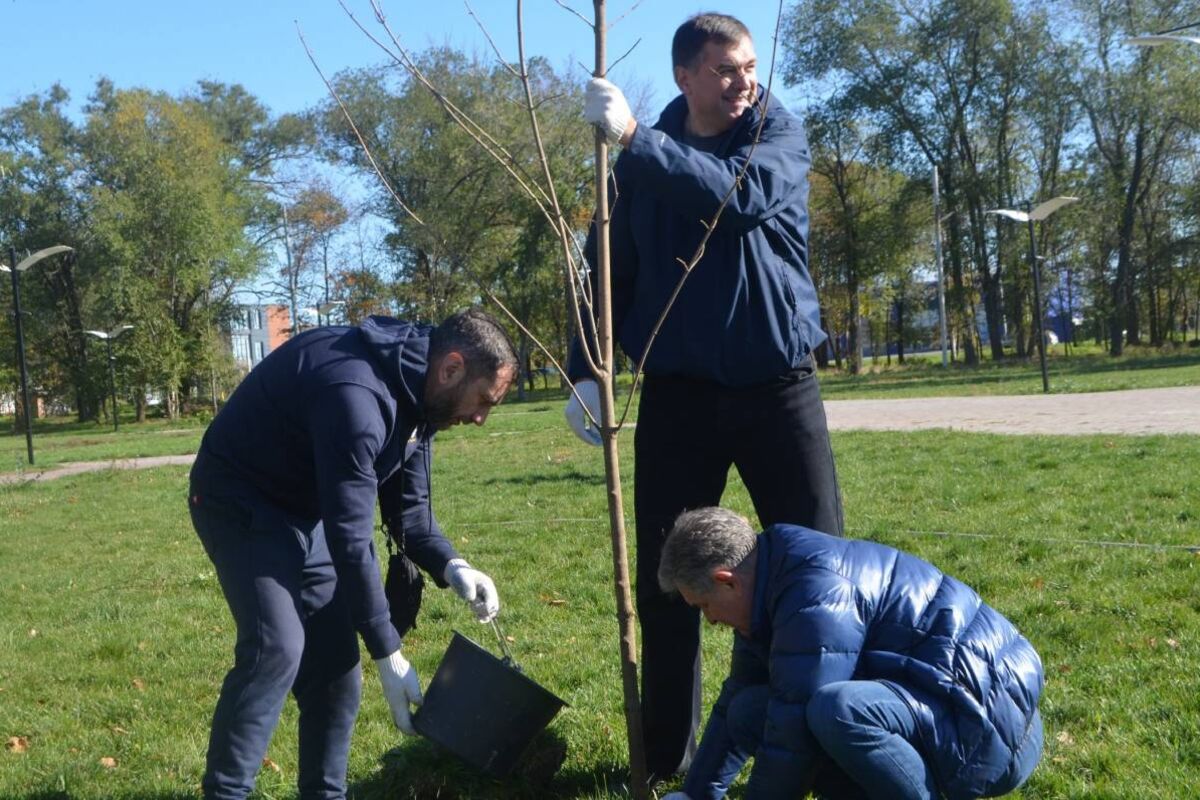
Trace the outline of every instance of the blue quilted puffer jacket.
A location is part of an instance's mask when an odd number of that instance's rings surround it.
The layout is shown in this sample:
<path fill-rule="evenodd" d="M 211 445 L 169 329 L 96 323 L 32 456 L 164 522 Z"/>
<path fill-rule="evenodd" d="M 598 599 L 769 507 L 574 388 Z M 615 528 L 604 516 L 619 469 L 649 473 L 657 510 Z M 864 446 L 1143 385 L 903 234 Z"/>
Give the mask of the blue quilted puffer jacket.
<path fill-rule="evenodd" d="M 775 525 L 759 535 L 751 637 L 735 636 L 732 670 L 712 713 L 720 717 L 731 696 L 750 682 L 769 681 L 771 689 L 763 745 L 755 757 L 747 798 L 798 797 L 817 744 L 807 729 L 805 709 L 809 698 L 823 685 L 844 680 L 878 680 L 889 686 L 910 705 L 918 722 L 922 744 L 941 791 L 947 798 L 977 798 L 1010 772 L 1016 754 L 1031 729 L 1044 682 L 1041 662 L 1033 647 L 1005 617 L 983 602 L 974 590 L 913 555 L 872 542 L 831 537 L 799 526 Z M 720 796 L 741 765 L 720 733 L 725 725 L 710 723 L 683 790 L 694 800 Z"/>

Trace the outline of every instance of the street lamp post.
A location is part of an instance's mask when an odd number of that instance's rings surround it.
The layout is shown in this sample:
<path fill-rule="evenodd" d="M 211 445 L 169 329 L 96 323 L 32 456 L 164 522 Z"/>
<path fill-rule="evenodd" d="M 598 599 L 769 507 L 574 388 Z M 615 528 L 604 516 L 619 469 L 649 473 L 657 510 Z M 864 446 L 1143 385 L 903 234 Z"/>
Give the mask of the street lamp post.
<path fill-rule="evenodd" d="M 1179 31 L 1191 28 L 1200 27 L 1200 22 L 1180 26 L 1155 33 L 1133 37 L 1124 40 L 1125 45 L 1148 47 L 1153 47 L 1176 43 L 1183 43 L 1200 44 L 1200 36 L 1174 35 Z"/>
<path fill-rule="evenodd" d="M 117 395 L 115 383 L 115 358 L 112 347 L 113 341 L 127 331 L 134 329 L 133 325 L 122 325 L 110 331 L 87 330 L 83 332 L 104 341 L 106 345 L 110 379 L 110 386 L 114 432 L 119 431 L 119 418 L 117 408 Z"/>
<path fill-rule="evenodd" d="M 1034 286 L 1034 316 L 1037 331 L 1039 360 L 1044 394 L 1049 392 L 1048 376 L 1045 352 L 1045 335 L 1041 293 L 1040 271 L 1036 249 L 1036 240 L 1033 223 L 1047 218 L 1062 206 L 1077 201 L 1077 197 L 1059 196 L 1032 207 L 1032 201 L 1025 201 L 1025 211 L 1009 209 L 994 209 L 984 212 L 1027 223 L 1030 246 L 1030 263 Z"/>
<path fill-rule="evenodd" d="M 330 318 L 333 311 L 344 304 L 344 301 L 338 300 L 334 301 L 328 301 L 316 307 L 318 315 L 318 326 L 321 326 L 321 318 L 324 317 L 324 325 L 330 325 Z"/>
<path fill-rule="evenodd" d="M 20 307 L 19 274 L 45 258 L 61 253 L 70 252 L 73 248 L 63 245 L 58 245 L 32 253 L 20 262 L 16 262 L 16 249 L 11 245 L 9 249 L 9 257 L 13 267 L 0 263 L 0 271 L 11 271 L 15 334 L 17 349 L 18 365 L 24 413 L 24 421 L 28 461 L 31 466 L 35 463 L 32 434 L 30 398 L 23 335 L 22 315 Z"/>

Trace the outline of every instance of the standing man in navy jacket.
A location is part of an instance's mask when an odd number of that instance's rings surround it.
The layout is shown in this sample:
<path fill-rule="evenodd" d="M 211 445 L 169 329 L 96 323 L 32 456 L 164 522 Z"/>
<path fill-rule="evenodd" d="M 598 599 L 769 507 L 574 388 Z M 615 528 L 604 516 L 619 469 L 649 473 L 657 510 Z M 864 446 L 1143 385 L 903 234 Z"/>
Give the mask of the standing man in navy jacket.
<path fill-rule="evenodd" d="M 496 616 L 500 603 L 492 580 L 463 561 L 440 530 L 430 508 L 430 458 L 433 433 L 460 423 L 481 425 L 506 393 L 518 367 L 513 345 L 496 319 L 476 309 L 456 313 L 435 328 L 374 316 L 358 327 L 322 327 L 303 333 L 276 349 L 247 375 L 207 430 L 191 474 L 190 507 L 194 526 L 214 566 L 237 627 L 235 663 L 224 680 L 212 725 L 203 790 L 208 800 L 244 799 L 250 792 L 289 690 L 299 706 L 299 796 L 305 800 L 344 798 L 351 732 L 361 698 L 358 633 L 377 666 L 396 727 L 411 735 L 410 706 L 422 702 L 417 674 L 401 653 L 401 641 L 390 620 L 373 539 L 376 497 L 399 511 L 408 556 L 444 587 L 450 585 L 484 622 Z"/>
<path fill-rule="evenodd" d="M 876 543 L 835 538 L 798 526 L 776 524 L 757 536 L 746 519 L 718 507 L 682 513 L 665 543 L 658 575 L 663 591 L 677 591 L 711 621 L 736 628 L 731 671 L 711 712 L 700 747 L 680 791 L 663 800 L 719 800 L 749 757 L 755 758 L 744 800 L 793 800 L 811 790 L 821 798 L 888 800 L 970 800 L 1007 794 L 1026 781 L 1040 759 L 1044 735 L 1038 705 L 1044 682 L 1041 662 L 1033 647 L 1006 618 L 989 606 L 969 587 L 914 556 Z"/>
<path fill-rule="evenodd" d="M 808 268 L 808 145 L 801 122 L 757 85 L 754 43 L 742 22 L 722 14 L 701 14 L 678 28 L 671 48 L 675 80 L 681 91 L 653 127 L 635 121 L 620 90 L 604 79 L 592 79 L 586 91 L 585 118 L 625 148 L 613 168 L 616 191 L 610 226 L 614 329 L 626 355 L 640 360 L 652 329 L 682 275 L 681 263 L 691 259 L 727 193 L 738 184 L 647 356 L 635 440 L 635 502 L 637 549 L 637 605 L 642 634 L 642 705 L 648 769 L 658 779 L 685 769 L 693 753 L 700 714 L 699 614 L 657 587 L 658 556 L 668 529 L 679 511 L 719 503 L 731 465 L 736 466 L 763 525 L 786 521 L 840 536 L 842 511 L 831 448 L 812 355 L 826 337 L 820 327 L 818 299 Z M 598 387 L 587 372 L 578 342 L 567 372 L 594 418 L 599 419 Z M 565 408 L 569 423 L 584 442 L 600 443 L 575 395 Z M 594 229 L 587 252 L 595 254 Z"/>

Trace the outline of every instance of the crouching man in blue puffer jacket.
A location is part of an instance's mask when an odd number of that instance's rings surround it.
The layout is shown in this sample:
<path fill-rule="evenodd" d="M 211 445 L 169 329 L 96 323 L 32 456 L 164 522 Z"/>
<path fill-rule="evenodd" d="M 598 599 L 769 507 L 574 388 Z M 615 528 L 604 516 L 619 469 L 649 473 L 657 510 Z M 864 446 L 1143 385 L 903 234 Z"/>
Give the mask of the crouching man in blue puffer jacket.
<path fill-rule="evenodd" d="M 677 592 L 711 621 L 736 628 L 732 664 L 682 788 L 663 800 L 715 800 L 721 798 L 747 759 L 754 758 L 745 800 L 796 799 L 811 791 L 821 798 L 960 799 L 1000 796 L 1020 786 L 1034 770 L 1042 752 L 1043 730 L 1037 706 L 1044 682 L 1041 661 L 1031 645 L 1008 620 L 981 600 L 974 590 L 914 556 L 880 544 L 831 537 L 802 527 L 779 524 L 756 535 L 747 521 L 733 512 L 713 507 L 680 514 L 665 544 L 657 577 L 664 592 Z"/>

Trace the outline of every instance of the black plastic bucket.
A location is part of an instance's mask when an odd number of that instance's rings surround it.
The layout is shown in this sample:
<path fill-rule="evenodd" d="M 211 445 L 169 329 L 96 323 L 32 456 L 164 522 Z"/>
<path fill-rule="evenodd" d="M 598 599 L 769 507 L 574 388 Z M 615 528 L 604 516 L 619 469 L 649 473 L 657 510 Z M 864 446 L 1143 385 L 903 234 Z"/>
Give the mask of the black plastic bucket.
<path fill-rule="evenodd" d="M 418 732 L 473 765 L 497 777 L 504 776 L 513 768 L 528 745 L 549 723 L 566 703 L 508 663 L 498 658 L 458 632 L 454 632 L 453 638 L 424 696 L 424 702 L 412 719 Z"/>

